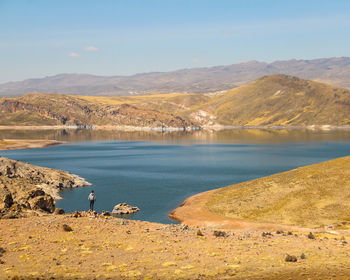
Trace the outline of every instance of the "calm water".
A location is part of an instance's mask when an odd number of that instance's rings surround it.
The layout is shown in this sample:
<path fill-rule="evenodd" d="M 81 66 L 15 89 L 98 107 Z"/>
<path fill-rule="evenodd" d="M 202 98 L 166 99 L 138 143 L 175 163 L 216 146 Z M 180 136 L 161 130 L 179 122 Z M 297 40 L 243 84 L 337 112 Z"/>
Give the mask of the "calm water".
<path fill-rule="evenodd" d="M 74 132 L 74 136 L 64 133 L 55 131 L 53 136 L 44 131 L 41 138 L 54 139 L 77 140 L 64 145 L 40 149 L 10 151 L 0 152 L 4 156 L 38 165 L 61 169 L 77 174 L 87 179 L 94 186 L 64 191 L 61 194 L 64 199 L 57 202 L 57 207 L 63 208 L 68 212 L 88 209 L 87 197 L 92 188 L 96 191 L 97 200 L 95 205 L 97 211 L 107 210 L 111 211 L 114 205 L 123 201 L 137 206 L 142 210 L 133 216 L 134 219 L 170 223 L 167 214 L 187 197 L 196 193 L 265 176 L 272 174 L 350 154 L 350 133 L 345 131 L 331 132 L 285 131 L 241 131 L 213 133 L 175 134 L 143 134 L 113 133 L 95 136 L 88 132 L 84 140 L 84 132 Z M 0 138 L 28 138 L 21 132 L 12 132 L 12 137 L 0 133 Z M 110 139 L 110 141 L 99 141 L 102 139 Z"/>

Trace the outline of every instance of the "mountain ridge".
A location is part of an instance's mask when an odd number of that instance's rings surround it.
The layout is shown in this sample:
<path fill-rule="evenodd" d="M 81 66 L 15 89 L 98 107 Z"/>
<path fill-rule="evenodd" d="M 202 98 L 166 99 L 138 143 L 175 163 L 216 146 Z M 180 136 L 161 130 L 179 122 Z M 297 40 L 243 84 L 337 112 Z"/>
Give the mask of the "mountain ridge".
<path fill-rule="evenodd" d="M 86 74 L 60 74 L 43 78 L 29 79 L 23 81 L 0 84 L 0 96 L 19 96 L 29 92 L 39 92 L 81 95 L 104 96 L 121 96 L 160 93 L 190 92 L 195 93 L 206 93 L 226 90 L 249 83 L 262 76 L 276 74 L 283 74 L 297 76 L 306 79 L 310 79 L 328 83 L 343 87 L 350 88 L 350 57 L 333 57 L 308 60 L 299 60 L 295 59 L 276 61 L 270 63 L 255 61 L 251 61 L 235 64 L 220 66 L 183 69 L 167 72 L 159 72 L 139 73 L 129 76 L 102 76 Z"/>
<path fill-rule="evenodd" d="M 110 97 L 32 93 L 19 97 L 0 98 L 0 125 L 5 126 L 32 125 L 67 126 L 100 127 L 107 126 L 116 128 L 130 127 L 137 128 L 176 128 L 180 129 L 197 128 L 211 128 L 215 126 L 262 127 L 282 126 L 287 127 L 327 126 L 350 126 L 350 90 L 322 83 L 281 74 L 265 76 L 249 84 L 226 91 L 209 94 L 161 94 L 134 96 Z"/>

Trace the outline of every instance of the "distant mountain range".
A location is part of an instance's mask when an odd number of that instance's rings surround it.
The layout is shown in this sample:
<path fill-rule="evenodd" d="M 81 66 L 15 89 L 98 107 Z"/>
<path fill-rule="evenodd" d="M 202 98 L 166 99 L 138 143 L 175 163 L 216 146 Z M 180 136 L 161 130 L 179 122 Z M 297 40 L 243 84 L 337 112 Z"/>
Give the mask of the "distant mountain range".
<path fill-rule="evenodd" d="M 350 88 L 350 57 L 342 57 L 340 58 L 325 58 L 309 60 L 297 60 L 295 59 L 270 63 L 254 61 L 224 66 L 220 66 L 205 68 L 200 68 L 186 69 L 169 72 L 157 72 L 138 74 L 131 76 L 99 76 L 84 74 L 61 74 L 54 76 L 36 79 L 30 79 L 18 82 L 11 82 L 0 85 L 0 96 L 19 96 L 29 92 L 61 93 L 66 94 L 96 96 L 122 96 L 159 93 L 172 93 L 176 92 L 189 93 L 203 93 L 216 92 L 229 89 L 249 83 L 265 75 L 280 74 L 292 75 L 307 79 L 323 82 L 342 87 Z"/>
<path fill-rule="evenodd" d="M 173 128 L 183 128 L 193 127 L 212 128 L 216 126 L 262 126 L 269 127 L 273 126 L 298 127 L 330 125 L 335 126 L 350 126 L 350 90 L 318 82 L 285 75 L 270 75 L 261 78 L 251 83 L 227 91 L 208 94 L 159 94 L 136 96 L 112 97 L 81 96 L 32 93 L 16 98 L 0 98 L 0 125 L 11 126 L 21 125 L 28 126 L 56 125 L 75 126 L 99 126 L 103 128 L 131 127 L 146 128 L 164 127 Z"/>

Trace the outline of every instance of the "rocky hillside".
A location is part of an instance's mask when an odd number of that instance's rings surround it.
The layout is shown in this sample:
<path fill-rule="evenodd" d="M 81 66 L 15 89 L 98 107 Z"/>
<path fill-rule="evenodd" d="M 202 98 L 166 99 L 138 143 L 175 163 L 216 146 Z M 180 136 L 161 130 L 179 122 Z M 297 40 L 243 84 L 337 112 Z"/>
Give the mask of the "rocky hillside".
<path fill-rule="evenodd" d="M 65 188 L 74 188 L 89 185 L 85 180 L 75 175 L 59 170 L 41 167 L 36 166 L 2 157 L 0 157 L 0 218 L 6 218 L 21 217 L 31 215 L 37 215 L 41 212 L 52 213 L 55 209 L 55 199 L 59 198 L 58 192 Z"/>
<path fill-rule="evenodd" d="M 271 75 L 259 79 L 247 85 L 223 92 L 212 94 L 165 94 L 123 97 L 105 97 L 75 96 L 33 93 L 16 98 L 0 98 L 0 125 L 61 125 L 139 127 L 174 127 L 179 128 L 200 126 L 205 127 L 211 127 L 216 125 L 233 126 L 306 126 L 319 125 L 346 126 L 350 125 L 350 90 L 291 76 L 281 75 Z"/>
<path fill-rule="evenodd" d="M 135 126 L 140 127 L 160 127 L 164 126 L 177 127 L 193 126 L 191 122 L 169 112 L 163 112 L 154 109 L 123 103 L 116 105 L 112 105 L 93 102 L 72 96 L 32 93 L 19 98 L 6 98 L 0 99 L 0 125 L 75 125 L 82 126 L 101 125 L 99 126 L 108 125 Z"/>
<path fill-rule="evenodd" d="M 339 58 L 327 58 L 308 60 L 295 60 L 277 61 L 269 63 L 254 61 L 230 65 L 205 68 L 186 69 L 170 72 L 162 72 L 146 73 L 129 76 L 98 76 L 82 74 L 64 74 L 38 79 L 31 79 L 19 82 L 11 82 L 0 85 L 0 96 L 18 96 L 30 92 L 39 92 L 101 96 L 120 96 L 140 94 L 184 92 L 201 93 L 205 93 L 226 90 L 249 83 L 262 76 L 274 74 L 281 74 L 294 75 L 302 78 L 315 80 L 328 83 L 339 86 L 350 88 L 350 58 L 346 57 Z"/>

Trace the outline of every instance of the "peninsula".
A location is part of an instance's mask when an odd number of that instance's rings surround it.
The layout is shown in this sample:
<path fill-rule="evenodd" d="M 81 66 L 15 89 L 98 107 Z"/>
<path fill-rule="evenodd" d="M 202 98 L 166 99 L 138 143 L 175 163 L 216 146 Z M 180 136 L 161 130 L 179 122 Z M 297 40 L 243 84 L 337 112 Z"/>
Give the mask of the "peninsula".
<path fill-rule="evenodd" d="M 303 228 L 307 231 L 312 228 L 320 230 L 340 229 L 350 229 L 350 156 L 312 165 L 258 179 L 198 194 L 187 199 L 177 208 L 168 215 L 173 219 L 189 225 L 235 229 L 244 228 L 290 228 L 288 229 Z"/>

